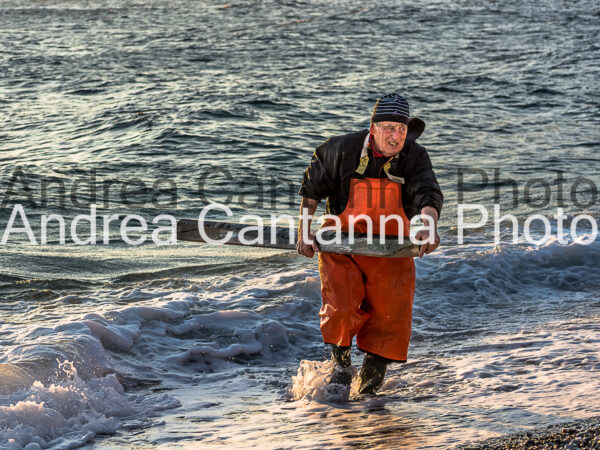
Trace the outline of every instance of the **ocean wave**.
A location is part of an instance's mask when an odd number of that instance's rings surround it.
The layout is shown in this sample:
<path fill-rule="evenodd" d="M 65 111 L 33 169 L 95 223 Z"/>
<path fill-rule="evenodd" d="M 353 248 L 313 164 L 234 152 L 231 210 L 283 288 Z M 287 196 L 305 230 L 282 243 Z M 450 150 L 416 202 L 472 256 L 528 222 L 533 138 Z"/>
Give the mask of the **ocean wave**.
<path fill-rule="evenodd" d="M 161 307 L 127 307 L 113 313 L 125 319 L 121 325 L 96 313 L 87 315 L 83 320 L 65 321 L 58 325 L 33 328 L 15 334 L 2 357 L 0 365 L 0 444 L 4 448 L 22 448 L 33 444 L 37 448 L 75 448 L 93 440 L 97 434 L 113 434 L 126 424 L 149 422 L 160 411 L 181 406 L 178 401 L 167 395 L 151 395 L 130 393 L 125 390 L 149 384 L 143 379 L 144 369 L 133 375 L 117 372 L 114 352 L 130 350 L 140 335 L 141 322 L 151 320 L 168 320 L 180 317 L 181 303 L 174 301 Z"/>
<path fill-rule="evenodd" d="M 491 295 L 507 298 L 516 293 L 528 294 L 539 288 L 565 290 L 592 289 L 600 283 L 600 243 L 596 241 L 588 245 L 572 242 L 568 244 L 561 244 L 555 238 L 540 246 L 525 244 L 501 244 L 490 248 L 489 244 L 463 246 L 440 251 L 439 256 L 435 255 L 417 262 L 417 285 L 421 288 L 427 287 L 445 292 L 451 291 L 458 295 L 469 297 L 474 296 L 483 301 Z"/>
<path fill-rule="evenodd" d="M 20 281 L 24 279 L 21 277 L 4 274 L 0 274 L 0 282 L 3 283 L 10 283 Z"/>
<path fill-rule="evenodd" d="M 193 362 L 219 360 L 232 360 L 239 356 L 260 355 L 267 358 L 290 357 L 279 350 L 311 341 L 312 336 L 318 335 L 318 327 L 305 324 L 303 319 L 308 314 L 316 316 L 318 308 L 318 286 L 314 272 L 299 271 L 295 273 L 277 273 L 265 276 L 232 277 L 217 283 L 206 283 L 202 286 L 180 290 L 135 288 L 96 292 L 83 297 L 73 294 L 59 297 L 55 302 L 57 308 L 77 307 L 79 312 L 64 318 L 49 317 L 46 325 L 28 329 L 22 333 L 10 332 L 12 337 L 0 362 L 12 364 L 28 372 L 33 379 L 47 384 L 55 380 L 59 361 L 71 361 L 80 378 L 85 381 L 112 373 L 135 378 L 136 367 L 160 367 L 166 357 L 166 366 L 176 369 Z M 85 304 L 96 304 L 95 313 L 85 313 Z M 146 378 L 154 373 L 161 379 L 155 369 L 143 374 Z"/>
<path fill-rule="evenodd" d="M 0 446 L 13 449 L 28 448 L 75 448 L 92 441 L 98 435 L 112 435 L 128 421 L 148 422 L 161 411 L 181 406 L 178 401 L 165 394 L 160 395 L 126 394 L 115 374 L 84 381 L 79 375 L 71 362 L 65 361 L 59 364 L 58 369 L 64 376 L 62 380 L 47 384 L 35 381 L 27 388 L 23 388 L 9 395 L 0 395 Z"/>

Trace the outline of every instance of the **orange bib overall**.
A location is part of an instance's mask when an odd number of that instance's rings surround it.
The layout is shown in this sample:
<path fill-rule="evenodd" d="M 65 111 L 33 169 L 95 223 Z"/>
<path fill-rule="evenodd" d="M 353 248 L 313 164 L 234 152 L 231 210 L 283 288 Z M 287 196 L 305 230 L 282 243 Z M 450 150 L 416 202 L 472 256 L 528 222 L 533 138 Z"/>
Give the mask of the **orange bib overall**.
<path fill-rule="evenodd" d="M 415 285 L 415 265 L 412 257 L 388 258 L 328 253 L 319 252 L 319 269 L 321 281 L 322 305 L 320 312 L 320 327 L 325 343 L 350 346 L 355 335 L 359 349 L 396 361 L 406 361 L 411 332 L 413 298 Z M 409 235 L 409 224 L 402 205 L 401 185 L 386 179 L 352 179 L 347 207 L 339 216 L 343 231 L 348 231 L 350 216 L 367 215 L 373 220 L 374 241 L 379 238 L 380 216 L 400 215 L 402 221 L 388 220 L 385 225 L 385 235 Z M 365 220 L 355 222 L 355 232 L 367 232 Z M 323 226 L 335 225 L 333 221 L 326 221 Z"/>

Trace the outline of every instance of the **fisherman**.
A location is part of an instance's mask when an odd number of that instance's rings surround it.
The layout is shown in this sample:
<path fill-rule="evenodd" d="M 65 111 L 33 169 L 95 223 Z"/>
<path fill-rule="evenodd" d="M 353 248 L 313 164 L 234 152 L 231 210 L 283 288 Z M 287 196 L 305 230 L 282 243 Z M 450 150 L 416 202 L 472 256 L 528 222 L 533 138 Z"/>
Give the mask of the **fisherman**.
<path fill-rule="evenodd" d="M 386 235 L 409 237 L 409 220 L 420 212 L 423 223 L 432 221 L 414 237 L 428 243 L 420 245 L 419 256 L 430 253 L 440 245 L 437 224 L 443 202 L 443 196 L 434 174 L 428 153 L 416 140 L 424 130 L 425 124 L 420 118 L 410 118 L 408 100 L 395 93 L 390 93 L 378 99 L 372 112 L 370 128 L 329 139 L 317 148 L 304 175 L 299 193 L 302 197 L 297 249 L 302 256 L 313 257 L 319 246 L 310 230 L 312 218 L 321 199 L 327 199 L 326 213 L 339 217 L 343 231 L 347 231 L 352 220 L 355 232 L 368 232 L 368 224 L 365 218 L 355 221 L 352 216 L 366 215 L 372 219 L 372 230 L 378 231 L 383 220 Z M 351 363 L 351 342 L 356 335 L 358 349 L 365 354 L 360 374 L 359 394 L 374 394 L 382 386 L 387 366 L 390 362 L 406 362 L 411 331 L 413 298 L 415 286 L 415 265 L 412 257 L 388 258 L 318 252 L 322 303 L 320 311 L 320 326 L 324 342 L 331 345 L 333 369 L 329 383 L 349 386 L 352 380 Z M 335 221 L 327 219 L 322 226 L 334 225 Z"/>

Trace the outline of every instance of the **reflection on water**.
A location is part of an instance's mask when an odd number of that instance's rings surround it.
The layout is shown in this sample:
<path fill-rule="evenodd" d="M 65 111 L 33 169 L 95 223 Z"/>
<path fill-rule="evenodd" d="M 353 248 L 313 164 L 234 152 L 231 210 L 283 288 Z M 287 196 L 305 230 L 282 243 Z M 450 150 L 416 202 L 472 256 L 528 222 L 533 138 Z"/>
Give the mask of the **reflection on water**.
<path fill-rule="evenodd" d="M 417 261 L 417 289 L 409 363 L 393 366 L 378 398 L 335 402 L 325 387 L 327 354 L 318 330 L 319 284 L 316 263 L 286 252 L 182 243 L 172 247 L 126 246 L 113 229 L 108 246 L 59 246 L 56 228 L 51 229 L 48 246 L 28 246 L 26 233 L 16 234 L 0 252 L 0 447 L 132 446 L 221 445 L 276 447 L 446 447 L 480 438 L 593 414 L 599 402 L 597 395 L 599 249 L 597 245 L 490 245 L 491 226 L 467 232 L 468 245 L 456 245 L 456 202 L 492 204 L 497 189 L 503 212 L 515 214 L 521 222 L 532 212 L 552 217 L 559 203 L 557 173 L 564 172 L 565 213 L 599 215 L 592 184 L 574 182 L 582 176 L 597 184 L 597 116 L 598 2 L 452 2 L 376 4 L 365 6 L 353 0 L 266 2 L 233 1 L 225 5 L 190 0 L 29 2 L 17 0 L 0 4 L 0 62 L 5 69 L 0 80 L 0 230 L 4 230 L 14 204 L 23 203 L 38 237 L 40 215 L 58 213 L 69 219 L 88 212 L 93 191 L 101 214 L 137 213 L 149 219 L 161 213 L 193 218 L 210 202 L 227 202 L 235 214 L 297 214 L 300 177 L 315 147 L 329 137 L 367 127 L 375 98 L 393 90 L 407 95 L 413 112 L 428 124 L 420 142 L 427 147 L 446 198 L 440 224 L 443 246 L 433 255 Z M 534 203 L 544 199 L 543 184 L 528 184 L 534 177 L 550 182 L 551 200 L 541 207 L 525 201 L 526 185 Z M 459 193 L 458 172 L 466 167 L 463 190 Z M 512 206 L 514 183 L 520 204 Z M 357 367 L 361 354 L 352 354 Z"/>

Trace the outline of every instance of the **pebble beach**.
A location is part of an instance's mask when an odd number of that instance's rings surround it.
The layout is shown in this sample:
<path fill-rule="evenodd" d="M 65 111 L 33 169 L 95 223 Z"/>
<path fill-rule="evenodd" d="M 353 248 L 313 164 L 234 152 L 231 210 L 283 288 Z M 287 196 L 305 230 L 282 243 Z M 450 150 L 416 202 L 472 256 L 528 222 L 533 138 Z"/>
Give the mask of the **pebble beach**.
<path fill-rule="evenodd" d="M 600 416 L 587 419 L 552 425 L 545 428 L 538 428 L 534 430 L 490 439 L 475 444 L 462 446 L 458 448 L 465 450 L 504 449 L 516 450 L 525 449 L 543 450 L 550 449 L 568 449 L 573 450 L 596 449 L 600 449 Z"/>

